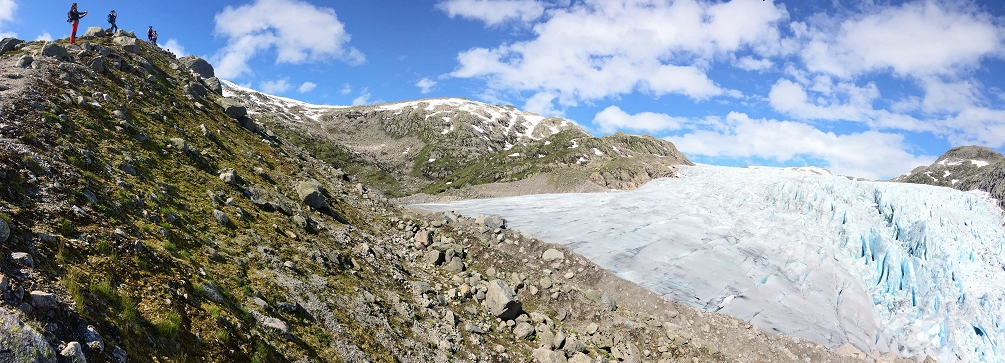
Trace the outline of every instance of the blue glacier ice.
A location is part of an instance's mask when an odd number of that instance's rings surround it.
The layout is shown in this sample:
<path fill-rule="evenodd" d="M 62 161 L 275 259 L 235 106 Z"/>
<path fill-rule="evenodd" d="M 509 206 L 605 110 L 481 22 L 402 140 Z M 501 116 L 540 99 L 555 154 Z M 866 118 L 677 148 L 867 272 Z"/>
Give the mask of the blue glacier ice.
<path fill-rule="evenodd" d="M 686 304 L 735 316 L 766 330 L 816 341 L 833 348 L 848 342 L 866 352 L 893 352 L 903 356 L 933 356 L 943 362 L 1005 362 L 1005 306 L 1005 232 L 1002 212 L 986 193 L 910 184 L 854 181 L 838 176 L 817 175 L 770 168 L 733 168 L 702 165 L 681 168 L 680 178 L 655 180 L 634 191 L 587 194 L 535 195 L 420 205 L 425 210 L 454 210 L 466 215 L 501 214 L 512 226 L 549 242 L 561 243 L 620 276 Z"/>

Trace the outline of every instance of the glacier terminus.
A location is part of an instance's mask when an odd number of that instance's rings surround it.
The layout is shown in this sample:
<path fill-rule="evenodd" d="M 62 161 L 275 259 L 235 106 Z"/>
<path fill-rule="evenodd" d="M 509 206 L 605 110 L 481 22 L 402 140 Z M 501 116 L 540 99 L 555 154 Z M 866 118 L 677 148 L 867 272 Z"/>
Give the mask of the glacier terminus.
<path fill-rule="evenodd" d="M 549 242 L 561 243 L 623 277 L 676 301 L 744 319 L 764 330 L 816 341 L 833 348 L 849 343 L 865 352 L 892 352 L 903 357 L 934 357 L 943 362 L 1005 362 L 1005 304 L 1005 268 L 1003 216 L 995 200 L 982 192 L 963 192 L 943 187 L 889 182 L 854 181 L 844 177 L 773 168 L 737 168 L 702 165 L 680 167 L 679 178 L 657 179 L 636 190 L 588 194 L 552 194 L 425 204 L 414 207 L 439 211 L 453 210 L 467 215 L 498 214 L 506 218 L 511 226 Z"/>

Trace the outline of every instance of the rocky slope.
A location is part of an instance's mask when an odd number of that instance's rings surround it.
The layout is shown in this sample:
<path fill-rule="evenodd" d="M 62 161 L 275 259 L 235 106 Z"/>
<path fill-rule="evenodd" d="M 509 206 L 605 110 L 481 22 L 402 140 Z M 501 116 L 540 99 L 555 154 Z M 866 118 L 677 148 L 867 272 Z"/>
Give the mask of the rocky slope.
<path fill-rule="evenodd" d="M 674 176 L 674 165 L 692 165 L 671 143 L 648 136 L 629 135 L 620 133 L 600 138 L 593 137 L 572 122 L 556 118 L 547 118 L 517 110 L 511 106 L 495 106 L 463 99 L 430 99 L 371 106 L 343 107 L 318 106 L 260 93 L 225 82 L 224 93 L 242 100 L 258 119 L 292 142 L 305 148 L 320 158 L 348 171 L 392 196 L 398 197 L 419 192 L 452 196 L 474 197 L 506 195 L 503 184 L 537 177 L 542 183 L 521 183 L 521 192 L 598 191 L 610 189 L 633 189 L 652 179 Z M 494 183 L 498 188 L 475 187 Z"/>
<path fill-rule="evenodd" d="M 916 168 L 909 173 L 893 179 L 891 181 L 944 186 L 964 191 L 977 190 L 988 192 L 991 196 L 999 201 L 999 205 L 1005 208 L 1005 156 L 989 148 L 981 146 L 959 146 L 951 149 L 941 156 L 931 166 L 923 166 Z"/>
<path fill-rule="evenodd" d="M 152 362 L 201 360 L 219 362 L 502 362 L 525 361 L 550 362 L 863 362 L 852 348 L 835 354 L 817 344 L 762 332 L 742 321 L 693 309 L 661 298 L 602 269 L 575 253 L 508 228 L 498 217 L 465 218 L 454 214 L 420 214 L 395 207 L 378 189 L 357 181 L 382 181 L 373 175 L 417 167 L 386 162 L 371 164 L 370 155 L 316 136 L 323 128 L 295 129 L 262 112 L 250 119 L 239 100 L 225 98 L 210 65 L 196 58 L 179 59 L 124 32 L 109 36 L 91 28 L 79 43 L 0 41 L 0 362 Z M 538 140 L 515 138 L 511 150 L 462 154 L 486 165 L 503 153 L 547 150 L 545 143 L 568 143 L 553 154 L 557 160 L 582 157 L 567 151 L 575 139 L 581 149 L 615 145 L 562 130 Z M 411 181 L 388 180 L 380 187 L 402 185 L 400 191 L 445 184 L 434 180 L 439 167 L 422 165 Z M 370 109 L 359 118 L 336 118 L 382 129 L 392 124 L 376 121 L 397 111 Z M 650 140 L 638 144 L 651 155 L 674 156 L 663 142 Z M 338 165 L 315 153 L 327 151 L 318 140 L 346 153 Z M 462 180 L 459 167 L 444 167 L 442 175 Z M 646 138 L 615 136 L 627 144 Z"/>

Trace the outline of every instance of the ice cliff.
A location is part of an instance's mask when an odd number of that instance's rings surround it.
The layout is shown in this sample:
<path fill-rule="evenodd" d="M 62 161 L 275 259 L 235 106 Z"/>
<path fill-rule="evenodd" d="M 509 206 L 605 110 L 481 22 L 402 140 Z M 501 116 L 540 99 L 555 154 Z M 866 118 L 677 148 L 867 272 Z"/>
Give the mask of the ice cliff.
<path fill-rule="evenodd" d="M 923 185 L 853 181 L 843 177 L 767 168 L 696 167 L 681 167 L 681 178 L 656 180 L 635 191 L 592 194 L 539 195 L 422 205 L 424 209 L 457 211 L 466 215 L 501 214 L 515 227 L 551 242 L 563 243 L 619 275 L 679 301 L 747 320 L 763 329 L 814 340 L 833 347 L 849 342 L 864 351 L 893 352 L 903 356 L 933 356 L 944 362 L 962 361 L 1005 362 L 1005 323 L 1002 319 L 1005 288 L 1005 257 L 1002 250 L 1005 234 L 1001 212 L 986 194 Z"/>

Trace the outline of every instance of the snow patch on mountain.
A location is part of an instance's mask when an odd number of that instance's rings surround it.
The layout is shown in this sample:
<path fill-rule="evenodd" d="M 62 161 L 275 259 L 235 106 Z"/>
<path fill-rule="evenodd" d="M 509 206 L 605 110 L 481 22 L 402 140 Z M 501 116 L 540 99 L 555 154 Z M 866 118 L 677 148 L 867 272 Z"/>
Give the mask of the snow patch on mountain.
<path fill-rule="evenodd" d="M 304 118 L 317 122 L 319 117 L 325 113 L 334 109 L 343 109 L 349 106 L 316 105 L 288 98 L 262 93 L 255 90 L 238 85 L 234 82 L 222 80 L 223 97 L 238 97 L 244 100 L 250 114 L 254 114 L 264 112 L 279 112 L 290 115 L 296 121 L 306 121 Z"/>
<path fill-rule="evenodd" d="M 539 195 L 421 205 L 424 209 L 457 211 L 467 215 L 502 214 L 511 226 L 552 242 L 563 243 L 606 268 L 663 295 L 694 306 L 733 315 L 765 330 L 810 339 L 834 348 L 849 343 L 867 352 L 893 352 L 902 356 L 933 356 L 942 361 L 1005 362 L 1005 309 L 1005 250 L 1005 221 L 995 199 L 985 192 L 962 192 L 948 188 L 902 183 L 853 181 L 848 178 L 772 168 L 730 168 L 705 166 L 679 167 L 680 178 L 655 180 L 631 192 L 587 194 Z"/>
<path fill-rule="evenodd" d="M 522 131 L 518 133 L 519 137 L 537 140 L 542 137 L 535 136 L 535 130 L 539 124 L 547 118 L 533 113 L 523 112 L 512 106 L 496 106 L 460 98 L 440 98 L 438 99 L 426 99 L 386 104 L 377 106 L 377 109 L 395 111 L 399 114 L 403 113 L 405 108 L 415 109 L 421 109 L 426 112 L 426 118 L 444 114 L 443 118 L 448 121 L 459 111 L 464 111 L 481 119 L 483 123 L 474 127 L 477 132 L 482 133 L 491 132 L 495 127 L 499 127 L 503 134 L 510 134 L 516 127 Z M 562 120 L 558 126 L 547 125 L 551 135 L 557 133 L 570 124 L 568 120 Z"/>

